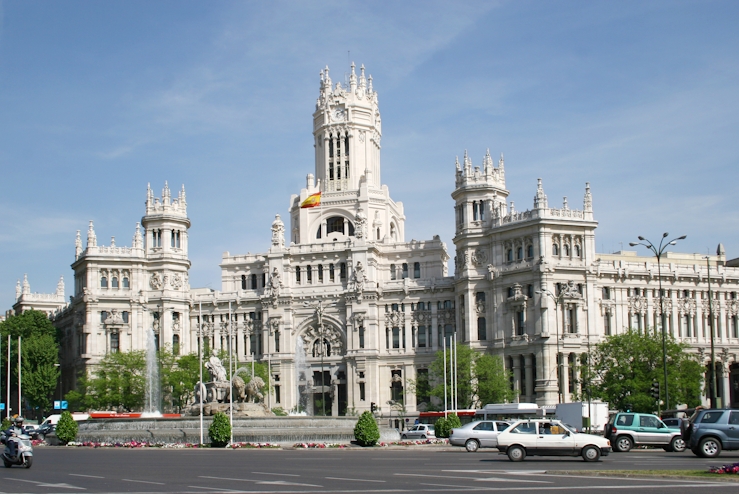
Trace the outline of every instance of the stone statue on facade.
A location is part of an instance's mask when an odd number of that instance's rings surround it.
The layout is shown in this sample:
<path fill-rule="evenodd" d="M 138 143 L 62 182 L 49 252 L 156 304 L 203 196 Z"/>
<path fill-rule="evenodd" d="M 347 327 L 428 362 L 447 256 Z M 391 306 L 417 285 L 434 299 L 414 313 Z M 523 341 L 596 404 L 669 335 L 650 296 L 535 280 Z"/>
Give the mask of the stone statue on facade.
<path fill-rule="evenodd" d="M 366 275 L 362 263 L 358 261 L 354 267 L 353 280 L 353 288 L 358 302 L 361 302 L 364 288 L 366 280 Z"/>
<path fill-rule="evenodd" d="M 361 208 L 356 215 L 355 220 L 355 236 L 357 239 L 361 239 L 365 238 L 367 219 L 364 214 Z"/>
<path fill-rule="evenodd" d="M 283 223 L 279 214 L 276 214 L 275 219 L 272 224 L 272 246 L 281 248 L 284 247 L 285 241 L 284 235 L 285 229 L 284 223 Z"/>

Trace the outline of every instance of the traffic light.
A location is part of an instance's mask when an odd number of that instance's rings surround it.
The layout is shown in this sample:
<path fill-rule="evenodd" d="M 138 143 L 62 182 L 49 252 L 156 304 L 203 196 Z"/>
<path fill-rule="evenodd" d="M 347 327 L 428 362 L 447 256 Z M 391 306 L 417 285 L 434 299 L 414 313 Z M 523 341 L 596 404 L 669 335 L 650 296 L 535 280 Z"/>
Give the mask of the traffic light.
<path fill-rule="evenodd" d="M 659 400 L 660 396 L 660 384 L 658 381 L 654 381 L 650 390 L 651 395 L 655 400 Z"/>
<path fill-rule="evenodd" d="M 371 408 L 370 406 L 371 412 L 371 413 L 375 413 L 377 409 L 377 407 L 375 403 L 373 402 L 371 402 Z"/>

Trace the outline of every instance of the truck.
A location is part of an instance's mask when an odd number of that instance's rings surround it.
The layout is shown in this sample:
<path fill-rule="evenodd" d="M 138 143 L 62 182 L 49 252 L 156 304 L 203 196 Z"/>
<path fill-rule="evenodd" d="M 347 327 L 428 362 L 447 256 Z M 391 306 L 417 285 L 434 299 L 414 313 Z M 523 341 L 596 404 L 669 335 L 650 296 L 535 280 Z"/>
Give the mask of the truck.
<path fill-rule="evenodd" d="M 40 427 L 46 425 L 52 425 L 56 426 L 62 414 L 52 414 L 47 417 L 42 423 Z M 73 419 L 76 421 L 81 421 L 88 420 L 91 416 L 87 413 L 75 413 L 77 412 L 71 414 Z"/>
<path fill-rule="evenodd" d="M 590 432 L 602 432 L 605 425 L 609 418 L 608 403 L 597 401 L 589 402 L 574 402 L 557 404 L 555 410 L 555 417 L 576 428 L 580 432 L 587 431 L 590 427 Z"/>

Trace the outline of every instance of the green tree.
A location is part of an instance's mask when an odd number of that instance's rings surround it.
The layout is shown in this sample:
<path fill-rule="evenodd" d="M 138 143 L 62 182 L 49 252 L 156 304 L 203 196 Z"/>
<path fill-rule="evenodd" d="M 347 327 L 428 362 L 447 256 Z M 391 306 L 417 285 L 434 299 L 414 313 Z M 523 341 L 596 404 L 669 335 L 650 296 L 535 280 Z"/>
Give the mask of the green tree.
<path fill-rule="evenodd" d="M 63 411 L 55 429 L 55 434 L 63 445 L 75 440 L 78 432 L 78 425 L 69 411 Z"/>
<path fill-rule="evenodd" d="M 379 429 L 375 419 L 371 412 L 365 410 L 359 418 L 354 429 L 354 435 L 357 443 L 363 446 L 372 446 L 376 444 L 380 437 Z"/>
<path fill-rule="evenodd" d="M 587 389 L 588 381 L 592 381 L 592 396 L 608 402 L 611 408 L 622 410 L 629 408 L 634 411 L 647 413 L 655 411 L 657 407 L 655 400 L 650 394 L 652 383 L 658 380 L 664 397 L 665 386 L 662 359 L 662 335 L 648 330 L 643 333 L 631 329 L 624 333 L 608 336 L 591 351 L 590 371 L 592 378 L 588 375 L 587 364 L 582 370 L 581 380 Z M 689 348 L 688 344 L 676 342 L 673 336 L 668 333 L 666 337 L 666 348 L 669 392 L 671 404 L 686 404 L 691 407 L 699 405 L 701 400 L 701 387 L 703 379 L 703 369 L 694 354 L 688 352 Z"/>
<path fill-rule="evenodd" d="M 517 393 L 510 388 L 510 372 L 505 370 L 501 357 L 475 351 L 467 345 L 457 345 L 457 363 L 458 403 L 460 408 L 472 409 L 488 403 L 501 403 L 513 401 Z M 435 359 L 430 366 L 429 381 L 435 383 L 431 389 L 430 394 L 443 402 L 444 396 L 444 352 L 437 352 Z M 447 395 L 451 388 L 451 355 L 447 351 L 446 360 L 446 367 Z"/>
<path fill-rule="evenodd" d="M 159 360 L 161 367 L 160 373 L 163 396 L 163 406 L 165 410 L 180 413 L 190 403 L 194 400 L 194 393 L 195 387 L 200 378 L 199 360 L 198 355 L 193 353 L 181 356 L 174 355 L 167 347 L 159 351 Z M 204 380 L 209 376 L 208 372 L 204 367 L 203 372 Z"/>
<path fill-rule="evenodd" d="M 24 401 L 41 416 L 51 407 L 51 401 L 59 379 L 60 371 L 58 366 L 59 344 L 59 336 L 57 331 L 43 312 L 31 310 L 18 315 L 12 315 L 0 324 L 0 337 L 5 345 L 10 335 L 11 350 L 10 355 L 11 363 L 17 362 L 18 356 L 18 338 L 21 337 L 21 353 L 22 389 Z M 17 365 L 11 365 L 11 382 L 17 393 L 18 377 L 18 370 Z M 0 353 L 0 361 L 3 368 L 7 368 L 7 347 Z"/>
<path fill-rule="evenodd" d="M 66 397 L 70 404 L 80 409 L 89 410 L 93 409 L 110 410 L 138 411 L 143 409 L 146 379 L 145 374 L 146 367 L 144 351 L 110 353 L 104 357 L 90 376 L 80 376 L 78 389 L 67 394 Z"/>

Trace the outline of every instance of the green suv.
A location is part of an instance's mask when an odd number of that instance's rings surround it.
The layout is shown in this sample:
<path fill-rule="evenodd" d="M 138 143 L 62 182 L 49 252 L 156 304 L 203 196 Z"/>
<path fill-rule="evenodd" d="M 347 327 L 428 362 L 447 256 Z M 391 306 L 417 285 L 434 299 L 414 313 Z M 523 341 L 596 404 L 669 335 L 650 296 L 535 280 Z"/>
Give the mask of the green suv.
<path fill-rule="evenodd" d="M 647 445 L 652 446 L 660 446 L 668 452 L 683 452 L 686 447 L 680 431 L 668 428 L 656 415 L 650 414 L 627 412 L 621 412 L 612 416 L 604 430 L 604 436 L 612 442 L 614 452 L 627 452 L 635 446 Z"/>

